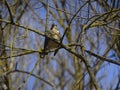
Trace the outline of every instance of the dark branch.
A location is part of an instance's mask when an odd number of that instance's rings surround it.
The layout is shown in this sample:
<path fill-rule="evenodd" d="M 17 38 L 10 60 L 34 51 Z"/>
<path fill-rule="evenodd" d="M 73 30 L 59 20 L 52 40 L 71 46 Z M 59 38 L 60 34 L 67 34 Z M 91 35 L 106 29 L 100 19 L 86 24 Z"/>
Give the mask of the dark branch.
<path fill-rule="evenodd" d="M 41 80 L 52 87 L 53 87 L 55 86 L 48 81 L 40 77 L 39 76 L 26 71 L 18 70 L 11 70 L 13 71 L 9 71 L 5 73 L 5 75 L 9 75 L 9 74 L 18 72 L 31 75 L 32 76 L 39 79 L 40 80 Z"/>

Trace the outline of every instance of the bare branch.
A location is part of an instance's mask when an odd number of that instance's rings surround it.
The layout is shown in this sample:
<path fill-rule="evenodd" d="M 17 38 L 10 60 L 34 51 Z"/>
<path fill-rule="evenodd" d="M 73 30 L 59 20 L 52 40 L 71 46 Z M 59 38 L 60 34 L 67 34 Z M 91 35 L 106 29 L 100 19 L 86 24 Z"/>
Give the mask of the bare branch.
<path fill-rule="evenodd" d="M 8 75 L 13 73 L 20 72 L 18 73 L 28 74 L 34 77 L 39 79 L 40 80 L 41 80 L 52 87 L 56 86 L 54 85 L 48 81 L 40 77 L 39 76 L 26 71 L 18 70 L 11 70 L 13 71 L 9 71 L 4 74 L 8 76 Z"/>

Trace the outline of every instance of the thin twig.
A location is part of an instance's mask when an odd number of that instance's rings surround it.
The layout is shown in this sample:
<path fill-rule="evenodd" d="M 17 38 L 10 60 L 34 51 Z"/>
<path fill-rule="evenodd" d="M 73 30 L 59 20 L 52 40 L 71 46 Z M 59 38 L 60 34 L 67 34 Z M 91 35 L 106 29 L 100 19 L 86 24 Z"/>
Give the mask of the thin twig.
<path fill-rule="evenodd" d="M 120 65 L 120 62 L 116 60 L 106 58 L 98 55 L 90 51 L 86 50 L 85 50 L 87 53 L 97 58 L 98 58 L 103 61 L 108 61 L 106 62 L 112 63 L 116 65 Z"/>
<path fill-rule="evenodd" d="M 14 23 L 12 11 L 7 1 L 5 0 L 5 3 L 8 9 L 10 15 L 11 23 Z"/>
<path fill-rule="evenodd" d="M 88 2 L 87 0 L 86 3 L 83 4 L 77 11 L 73 16 L 68 24 L 68 27 L 66 28 L 64 33 L 61 39 L 60 43 L 58 47 L 59 47 L 61 47 L 62 42 L 67 32 L 70 28 L 71 24 L 73 20 L 79 12 Z M 55 51 L 57 52 L 54 53 L 55 56 L 58 51 L 60 49 L 58 48 L 59 49 Z"/>
<path fill-rule="evenodd" d="M 4 22 L 10 24 L 23 28 L 26 30 L 32 31 L 33 32 L 39 35 L 45 36 L 45 34 L 44 33 L 39 31 L 35 29 L 29 28 L 23 25 L 21 25 L 17 23 L 12 23 L 9 21 L 0 19 L 0 22 Z"/>
<path fill-rule="evenodd" d="M 11 70 L 13 71 L 9 71 L 5 73 L 5 75 L 9 75 L 9 74 L 18 72 L 31 75 L 32 76 L 39 79 L 40 80 L 41 80 L 52 87 L 56 86 L 52 83 L 51 83 L 48 81 L 40 77 L 39 76 L 29 72 L 20 70 Z"/>
<path fill-rule="evenodd" d="M 79 12 L 88 2 L 86 1 L 87 2 L 83 4 L 77 11 L 73 16 L 70 21 L 67 28 L 66 29 L 61 39 L 61 43 L 59 44 L 61 44 L 63 40 L 65 35 L 69 29 L 71 24 L 73 20 Z"/>
<path fill-rule="evenodd" d="M 14 24 L 9 21 L 1 20 L 0 18 L 0 22 L 5 22 L 6 23 L 15 25 L 25 29 L 27 29 L 34 32 L 35 33 L 39 34 L 40 35 L 45 36 L 45 34 L 44 33 L 37 30 L 26 27 L 22 25 L 20 25 L 16 23 L 14 23 Z M 63 48 L 76 56 L 82 59 L 83 57 L 78 54 L 77 53 L 72 51 L 69 46 L 61 44 L 61 48 Z M 112 61 L 105 60 L 108 62 L 109 62 L 119 65 L 115 60 L 110 60 Z M 60 44 L 60 43 L 50 37 L 46 36 L 47 37 L 54 41 L 55 42 L 59 44 Z M 32 50 L 28 52 L 25 53 L 30 53 L 39 52 L 34 50 L 32 52 Z M 20 54 L 20 56 L 23 55 L 25 54 Z M 105 59 L 107 58 L 102 58 Z M 16 57 L 15 55 L 14 57 Z M 4 56 L 3 58 L 5 58 Z M 77 45 L 77 44 L 76 43 L 76 45 Z M 2 58 L 2 57 L 1 56 L 1 58 Z"/>
<path fill-rule="evenodd" d="M 88 25 L 86 24 L 84 25 L 83 30 L 87 30 L 93 23 L 106 15 L 110 14 L 111 13 L 120 11 L 120 7 L 119 9 L 115 9 L 111 11 L 104 13 L 103 14 L 94 16 L 89 19 L 86 23 L 89 21 L 91 21 Z"/>
<path fill-rule="evenodd" d="M 48 25 L 49 21 L 48 23 L 49 19 L 49 0 L 47 0 L 47 10 L 46 17 L 46 21 L 45 32 L 48 30 Z"/>

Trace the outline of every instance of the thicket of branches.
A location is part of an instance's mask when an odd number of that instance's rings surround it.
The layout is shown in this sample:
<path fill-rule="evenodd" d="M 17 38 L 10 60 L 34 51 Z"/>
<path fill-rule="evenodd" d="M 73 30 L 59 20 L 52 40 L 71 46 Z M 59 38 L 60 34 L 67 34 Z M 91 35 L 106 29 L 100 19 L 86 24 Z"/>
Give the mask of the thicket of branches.
<path fill-rule="evenodd" d="M 120 74 L 119 70 L 120 62 L 120 1 L 118 0 L 0 0 L 0 78 L 4 78 L 0 80 L 1 83 L 6 83 L 7 89 L 12 90 L 16 90 L 20 89 L 25 90 L 70 90 L 120 90 Z M 51 50 L 48 55 L 44 56 L 46 57 L 41 59 L 39 53 L 41 53 L 44 45 L 44 38 L 48 36 L 45 35 L 45 28 L 50 29 L 52 23 L 56 23 L 61 34 L 61 42 L 58 44 L 62 47 L 57 49 L 58 51 L 55 57 L 54 52 L 56 49 Z M 0 89 L 2 86 L 0 84 Z"/>

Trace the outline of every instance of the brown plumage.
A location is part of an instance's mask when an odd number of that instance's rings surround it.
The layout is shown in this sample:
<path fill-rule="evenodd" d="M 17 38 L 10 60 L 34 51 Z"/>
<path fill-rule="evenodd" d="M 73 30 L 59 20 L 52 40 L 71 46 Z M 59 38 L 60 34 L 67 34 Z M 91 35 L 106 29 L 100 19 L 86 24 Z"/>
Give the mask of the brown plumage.
<path fill-rule="evenodd" d="M 49 28 L 51 29 L 45 32 L 46 34 L 48 37 L 46 37 L 45 38 L 44 47 L 43 54 L 40 54 L 40 57 L 43 58 L 44 58 L 44 56 L 48 53 L 45 53 L 45 52 L 58 47 L 58 44 L 54 41 L 53 41 L 49 38 L 47 38 L 50 37 L 55 40 L 60 41 L 61 37 L 60 39 L 60 33 L 57 27 L 57 25 L 53 24 L 52 24 L 51 28 Z"/>
<path fill-rule="evenodd" d="M 57 27 L 57 25 L 53 24 L 52 25 L 50 31 L 48 33 L 50 37 L 58 41 L 60 41 L 60 33 Z M 53 49 L 58 47 L 58 44 L 55 42 L 46 37 L 45 37 L 44 50 L 48 50 Z"/>

